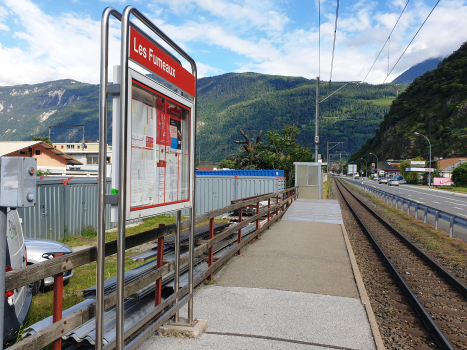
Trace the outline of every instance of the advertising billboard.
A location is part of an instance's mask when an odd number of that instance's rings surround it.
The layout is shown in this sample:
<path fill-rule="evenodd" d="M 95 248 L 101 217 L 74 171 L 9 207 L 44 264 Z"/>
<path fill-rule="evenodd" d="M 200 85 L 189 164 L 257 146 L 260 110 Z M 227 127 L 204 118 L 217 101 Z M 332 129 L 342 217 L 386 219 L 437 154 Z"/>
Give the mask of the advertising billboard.
<path fill-rule="evenodd" d="M 357 164 L 348 164 L 348 170 L 347 175 L 349 175 L 357 173 Z"/>
<path fill-rule="evenodd" d="M 443 178 L 435 177 L 434 180 L 434 186 L 451 186 L 452 184 L 451 178 Z"/>

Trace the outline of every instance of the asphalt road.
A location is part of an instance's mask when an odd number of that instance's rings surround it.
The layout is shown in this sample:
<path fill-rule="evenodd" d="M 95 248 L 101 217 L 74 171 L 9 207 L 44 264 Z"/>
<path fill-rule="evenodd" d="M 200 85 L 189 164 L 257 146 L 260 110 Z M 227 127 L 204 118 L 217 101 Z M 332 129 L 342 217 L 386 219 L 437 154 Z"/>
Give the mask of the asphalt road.
<path fill-rule="evenodd" d="M 424 188 L 418 186 L 406 184 L 402 184 L 399 186 L 389 186 L 385 184 L 378 184 L 378 182 L 374 180 L 365 180 L 362 181 L 368 185 L 370 185 L 382 190 L 424 205 L 455 215 L 459 216 L 463 218 L 467 218 L 467 195 L 459 194 L 455 194 L 439 190 Z M 357 184 L 361 184 L 362 180 L 353 180 L 350 178 L 343 178 Z"/>

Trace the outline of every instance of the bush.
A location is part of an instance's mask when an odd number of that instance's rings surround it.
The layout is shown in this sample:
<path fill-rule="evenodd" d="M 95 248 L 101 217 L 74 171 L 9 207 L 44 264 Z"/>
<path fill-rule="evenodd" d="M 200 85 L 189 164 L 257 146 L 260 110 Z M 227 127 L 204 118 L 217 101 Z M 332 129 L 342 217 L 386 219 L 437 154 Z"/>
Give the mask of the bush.
<path fill-rule="evenodd" d="M 452 179 L 456 186 L 463 187 L 467 187 L 467 163 L 465 163 L 455 168 L 452 173 Z"/>

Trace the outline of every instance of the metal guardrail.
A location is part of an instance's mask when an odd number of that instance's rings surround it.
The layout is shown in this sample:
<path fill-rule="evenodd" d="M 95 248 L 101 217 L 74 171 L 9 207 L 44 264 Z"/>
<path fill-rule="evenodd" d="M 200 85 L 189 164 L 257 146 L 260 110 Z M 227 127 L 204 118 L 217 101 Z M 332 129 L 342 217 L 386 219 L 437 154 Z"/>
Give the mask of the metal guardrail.
<path fill-rule="evenodd" d="M 467 229 L 467 220 L 455 215 L 424 205 L 418 203 L 402 197 L 381 190 L 366 184 L 357 183 L 367 191 L 386 203 L 399 209 L 399 203 L 401 211 L 404 211 L 404 205 L 406 205 L 407 214 L 410 215 L 410 209 L 415 208 L 414 218 L 418 220 L 418 213 L 420 210 L 423 214 L 424 223 L 427 223 L 427 219 L 428 215 L 432 215 L 435 220 L 435 229 L 438 230 L 439 226 L 439 220 L 441 219 L 446 221 L 450 224 L 449 233 L 449 237 L 453 239 L 454 225 Z"/>
<path fill-rule="evenodd" d="M 194 250 L 194 257 L 208 253 L 210 262 L 208 269 L 195 279 L 195 284 L 201 283 L 219 268 L 238 251 L 256 237 L 273 223 L 282 217 L 287 208 L 298 195 L 298 186 L 274 193 L 260 196 L 223 207 L 195 217 L 195 225 L 208 220 L 212 224 L 215 217 L 254 204 L 275 198 L 276 205 L 269 204 L 267 208 L 253 216 L 234 225 L 216 236 L 210 234 L 210 239 L 201 242 Z M 57 275 L 77 267 L 96 261 L 96 247 L 91 247 L 41 263 L 10 271 L 5 274 L 5 291 L 16 289 L 52 275 Z M 55 322 L 50 326 L 32 335 L 13 345 L 8 349 L 15 350 L 38 350 L 59 339 L 65 334 L 93 318 L 96 312 L 96 301 Z M 152 334 L 163 323 L 176 313 L 183 304 L 188 292 L 188 285 L 159 304 L 151 314 L 146 316 L 134 329 L 124 332 L 127 339 L 140 328 L 146 326 L 145 331 L 128 344 L 128 349 L 134 349 Z M 244 240 L 239 239 L 239 244 L 226 255 L 217 261 L 213 261 L 211 248 L 221 240 L 225 238 L 256 221 L 256 231 Z M 124 296 L 128 297 L 166 275 L 175 269 L 175 262 L 171 261 L 157 268 L 144 278 L 126 284 L 124 288 Z M 134 235 L 126 237 L 125 247 L 127 250 L 162 237 L 175 233 L 177 229 L 175 224 L 171 224 Z M 116 291 L 104 297 L 104 310 L 116 305 Z M 105 242 L 105 257 L 115 254 L 117 250 L 117 241 Z M 190 226 L 189 220 L 185 220 L 180 223 L 180 230 L 186 229 Z M 188 263 L 188 254 L 180 258 L 180 266 Z M 259 228 L 259 221 L 266 215 L 267 221 Z M 160 317 L 153 324 L 147 326 L 156 316 Z M 181 299 L 179 304 L 172 306 L 176 298 Z M 164 312 L 168 307 L 172 307 L 168 311 Z M 271 213 L 275 214 L 272 218 Z"/>

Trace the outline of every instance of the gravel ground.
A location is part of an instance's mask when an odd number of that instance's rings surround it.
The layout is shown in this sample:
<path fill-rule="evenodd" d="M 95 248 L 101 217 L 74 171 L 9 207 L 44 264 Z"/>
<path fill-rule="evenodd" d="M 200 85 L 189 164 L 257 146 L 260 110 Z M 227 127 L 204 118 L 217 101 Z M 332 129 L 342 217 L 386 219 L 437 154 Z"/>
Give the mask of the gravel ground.
<path fill-rule="evenodd" d="M 399 293 L 395 283 L 391 278 L 388 271 L 379 261 L 378 256 L 355 220 L 352 214 L 347 208 L 345 202 L 341 201 L 341 208 L 346 229 L 348 233 L 364 283 L 368 293 L 373 310 L 375 314 L 384 344 L 387 349 L 412 349 L 417 346 L 421 346 L 431 348 L 436 348 L 430 338 L 417 336 L 407 333 L 408 330 L 418 330 L 421 326 L 416 322 L 400 319 L 400 316 L 410 319 L 415 316 L 411 311 L 410 307 L 403 296 Z M 340 201 L 340 196 L 334 182 L 333 183 L 333 192 Z"/>

